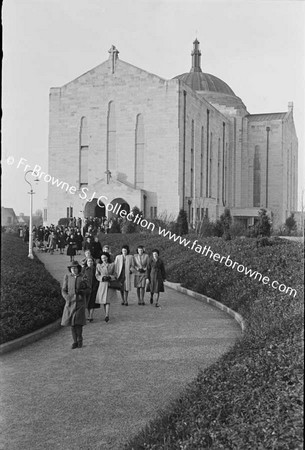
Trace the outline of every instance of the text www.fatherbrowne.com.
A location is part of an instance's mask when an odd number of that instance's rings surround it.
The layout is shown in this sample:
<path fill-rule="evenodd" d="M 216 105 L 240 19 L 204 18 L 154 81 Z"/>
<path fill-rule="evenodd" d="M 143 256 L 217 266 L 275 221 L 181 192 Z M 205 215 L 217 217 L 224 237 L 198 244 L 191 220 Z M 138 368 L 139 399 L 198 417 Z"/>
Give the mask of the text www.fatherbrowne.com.
<path fill-rule="evenodd" d="M 272 282 L 268 276 L 264 276 L 260 273 L 249 268 L 237 262 L 230 259 L 230 255 L 226 256 L 222 256 L 218 253 L 214 253 L 209 246 L 201 246 L 198 242 L 198 240 L 188 240 L 167 230 L 163 229 L 159 226 L 159 235 L 167 238 L 172 241 L 177 242 L 181 245 L 215 261 L 223 264 L 227 267 L 237 270 L 239 273 L 243 273 L 253 279 L 261 281 L 263 284 L 268 285 L 275 289 L 279 290 L 280 292 L 295 296 L 297 295 L 297 291 L 291 287 L 287 287 L 286 285 L 275 280 Z"/>

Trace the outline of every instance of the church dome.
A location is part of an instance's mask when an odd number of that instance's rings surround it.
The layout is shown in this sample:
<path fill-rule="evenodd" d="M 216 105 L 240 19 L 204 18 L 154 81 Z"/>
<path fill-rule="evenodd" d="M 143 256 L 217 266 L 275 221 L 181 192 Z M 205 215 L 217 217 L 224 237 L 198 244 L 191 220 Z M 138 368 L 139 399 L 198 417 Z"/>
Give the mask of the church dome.
<path fill-rule="evenodd" d="M 215 76 L 207 73 L 202 72 L 200 63 L 201 53 L 199 49 L 199 41 L 196 39 L 193 43 L 194 47 L 192 53 L 192 67 L 190 72 L 179 75 L 173 78 L 182 81 L 194 90 L 197 91 L 203 91 L 214 92 L 231 96 L 235 96 L 235 94 L 231 88 L 223 81 Z"/>

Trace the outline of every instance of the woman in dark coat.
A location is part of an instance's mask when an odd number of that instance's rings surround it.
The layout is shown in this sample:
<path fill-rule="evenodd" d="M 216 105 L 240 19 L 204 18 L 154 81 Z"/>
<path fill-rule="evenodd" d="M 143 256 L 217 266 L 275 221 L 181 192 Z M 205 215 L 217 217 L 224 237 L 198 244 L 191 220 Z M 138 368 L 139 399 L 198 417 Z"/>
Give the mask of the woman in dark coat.
<path fill-rule="evenodd" d="M 59 251 L 60 249 L 60 254 L 64 254 L 64 250 L 66 242 L 65 240 L 65 236 L 63 232 L 61 230 L 58 235 L 58 239 L 57 244 Z"/>
<path fill-rule="evenodd" d="M 67 242 L 68 247 L 67 248 L 67 255 L 70 256 L 70 262 L 73 262 L 74 260 L 74 256 L 76 255 L 76 251 L 77 245 L 73 233 L 72 235 L 71 233 L 66 242 Z"/>
<path fill-rule="evenodd" d="M 98 263 L 100 262 L 100 258 L 103 250 L 102 251 L 102 246 L 97 236 L 96 236 L 91 244 L 89 248 L 91 252 L 91 254 L 97 264 Z"/>
<path fill-rule="evenodd" d="M 82 250 L 83 244 L 83 236 L 81 234 L 80 230 L 78 230 L 75 236 L 75 239 L 77 247 L 76 249 L 78 254 L 80 255 Z"/>
<path fill-rule="evenodd" d="M 72 349 L 81 348 L 83 344 L 83 340 L 82 331 L 83 327 L 86 323 L 86 317 L 85 313 L 86 303 L 86 298 L 85 294 L 88 289 L 88 284 L 81 274 L 81 267 L 77 261 L 73 261 L 70 266 L 68 266 L 70 273 L 65 275 L 64 277 L 62 289 L 62 295 L 66 302 L 63 312 L 61 324 L 63 326 L 71 326 L 73 342 Z"/>
<path fill-rule="evenodd" d="M 95 275 L 96 269 L 93 258 L 89 256 L 86 261 L 86 265 L 82 269 L 82 274 L 84 278 L 88 282 L 89 288 L 86 294 L 86 306 L 88 310 L 89 315 L 88 320 L 89 322 L 93 322 L 93 315 L 94 309 L 100 308 L 100 304 L 95 303 L 98 289 L 99 285 L 99 281 L 97 280 Z"/>
<path fill-rule="evenodd" d="M 155 307 L 159 307 L 159 296 L 160 292 L 164 292 L 164 282 L 166 278 L 165 269 L 163 261 L 159 257 L 159 250 L 155 249 L 152 252 L 152 256 L 148 264 L 147 269 L 146 277 L 149 284 L 151 296 L 150 299 L 150 303 L 153 304 L 153 296 L 156 292 L 157 296 Z"/>

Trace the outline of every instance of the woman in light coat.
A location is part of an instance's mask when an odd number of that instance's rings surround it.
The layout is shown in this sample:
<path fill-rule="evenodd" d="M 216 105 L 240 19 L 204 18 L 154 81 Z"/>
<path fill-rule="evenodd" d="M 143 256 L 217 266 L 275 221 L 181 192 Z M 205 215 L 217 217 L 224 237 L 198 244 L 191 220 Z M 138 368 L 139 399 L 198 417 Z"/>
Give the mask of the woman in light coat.
<path fill-rule="evenodd" d="M 99 285 L 95 301 L 96 303 L 104 305 L 105 317 L 105 321 L 108 322 L 109 320 L 109 315 L 110 303 L 117 298 L 116 291 L 117 290 L 109 288 L 109 280 L 116 280 L 114 263 L 109 263 L 110 257 L 109 253 L 103 252 L 101 255 L 101 263 L 97 264 L 96 271 L 95 275 L 97 280 L 99 281 Z"/>
<path fill-rule="evenodd" d="M 115 268 L 116 278 L 122 283 L 122 287 L 121 293 L 122 303 L 120 304 L 128 306 L 128 295 L 131 290 L 131 275 L 134 268 L 134 260 L 132 255 L 129 255 L 130 251 L 128 245 L 123 245 L 121 251 L 121 255 L 116 256 L 114 264 Z"/>
<path fill-rule="evenodd" d="M 137 290 L 138 305 L 145 305 L 144 298 L 145 293 L 146 273 L 147 268 L 149 261 L 149 257 L 144 251 L 144 247 L 140 245 L 137 249 L 137 254 L 134 255 L 134 268 L 135 272 L 134 279 L 134 286 Z"/>
<path fill-rule="evenodd" d="M 66 302 L 63 312 L 61 324 L 63 326 L 71 326 L 72 336 L 73 340 L 72 349 L 81 348 L 83 344 L 83 340 L 82 331 L 83 327 L 86 323 L 86 317 L 85 313 L 86 305 L 86 292 L 88 288 L 88 285 L 81 274 L 81 267 L 77 261 L 73 261 L 68 267 L 70 273 L 65 275 L 64 277 L 62 289 L 62 295 Z"/>

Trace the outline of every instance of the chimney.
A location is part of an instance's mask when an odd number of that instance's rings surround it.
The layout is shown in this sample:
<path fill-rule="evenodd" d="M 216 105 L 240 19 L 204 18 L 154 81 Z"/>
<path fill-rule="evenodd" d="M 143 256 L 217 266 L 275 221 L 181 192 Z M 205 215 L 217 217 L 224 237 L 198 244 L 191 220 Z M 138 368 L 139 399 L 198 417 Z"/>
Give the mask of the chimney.
<path fill-rule="evenodd" d="M 288 102 L 288 112 L 291 112 L 292 114 L 293 110 L 293 102 Z"/>

